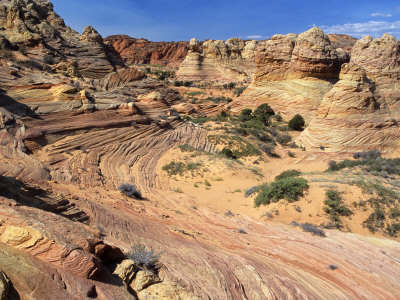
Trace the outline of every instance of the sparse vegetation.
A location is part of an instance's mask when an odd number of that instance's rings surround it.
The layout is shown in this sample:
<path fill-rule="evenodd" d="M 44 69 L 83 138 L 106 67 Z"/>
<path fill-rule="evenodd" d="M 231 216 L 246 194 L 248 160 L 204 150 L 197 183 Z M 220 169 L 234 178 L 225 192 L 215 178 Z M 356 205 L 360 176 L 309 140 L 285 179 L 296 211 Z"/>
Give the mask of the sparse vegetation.
<path fill-rule="evenodd" d="M 278 134 L 276 138 L 276 141 L 280 144 L 285 145 L 289 143 L 290 141 L 291 143 L 292 137 L 290 135 L 286 134 Z"/>
<path fill-rule="evenodd" d="M 238 97 L 245 91 L 247 87 L 239 87 L 235 89 L 234 93 L 236 97 Z"/>
<path fill-rule="evenodd" d="M 247 198 L 254 194 L 255 193 L 259 190 L 259 187 L 257 186 L 252 187 L 247 189 L 246 190 L 244 194 L 245 198 Z"/>
<path fill-rule="evenodd" d="M 121 193 L 127 196 L 132 197 L 138 199 L 142 199 L 142 195 L 140 191 L 136 186 L 136 185 L 128 183 L 124 183 L 119 186 L 118 189 Z"/>
<path fill-rule="evenodd" d="M 220 153 L 224 155 L 228 158 L 234 159 L 238 159 L 237 158 L 233 153 L 231 149 L 225 147 L 225 149 L 224 147 Z"/>
<path fill-rule="evenodd" d="M 327 267 L 329 267 L 329 269 L 333 271 L 339 268 L 337 265 L 331 264 Z"/>
<path fill-rule="evenodd" d="M 162 254 L 162 252 L 157 253 L 151 249 L 148 249 L 144 244 L 138 243 L 136 245 L 132 246 L 131 250 L 125 254 L 126 257 L 131 260 L 136 264 L 140 266 L 148 269 L 151 270 L 157 269 L 160 257 Z"/>
<path fill-rule="evenodd" d="M 301 224 L 295 221 L 292 221 L 291 224 L 293 226 L 300 227 L 304 230 L 303 231 L 312 233 L 313 235 L 317 235 L 323 237 L 327 236 L 326 235 L 324 231 L 320 228 L 317 226 L 310 223 L 307 223 Z"/>
<path fill-rule="evenodd" d="M 182 176 L 186 171 L 192 172 L 196 170 L 202 166 L 202 163 L 198 162 L 195 163 L 191 162 L 185 162 L 187 163 L 181 162 L 171 161 L 170 163 L 163 166 L 162 169 L 168 173 L 168 175 L 180 175 Z"/>
<path fill-rule="evenodd" d="M 183 86 L 185 87 L 189 87 L 193 85 L 193 82 L 191 81 L 174 81 L 173 85 L 177 87 Z"/>
<path fill-rule="evenodd" d="M 309 188 L 308 182 L 306 179 L 299 177 L 288 177 L 276 180 L 269 184 L 264 184 L 260 187 L 260 191 L 258 195 L 255 199 L 255 206 L 257 207 L 262 204 L 267 205 L 273 202 L 277 202 L 282 199 L 286 199 L 287 201 L 292 202 L 297 201 L 300 197 L 304 195 L 304 191 Z"/>
<path fill-rule="evenodd" d="M 282 172 L 282 173 L 275 177 L 275 180 L 279 180 L 292 177 L 298 177 L 302 175 L 302 173 L 301 171 L 292 169 L 293 170 L 287 170 Z"/>
<path fill-rule="evenodd" d="M 309 232 L 315 235 L 322 236 L 320 237 L 324 237 L 326 236 L 324 231 L 315 225 L 314 225 L 310 223 L 303 223 L 301 227 L 305 232 Z"/>
<path fill-rule="evenodd" d="M 230 145 L 229 148 L 231 150 L 233 155 L 237 158 L 245 157 L 250 156 L 260 155 L 260 151 L 253 145 L 242 138 L 237 136 L 221 135 L 209 135 L 208 140 L 212 143 L 216 145 Z"/>
<path fill-rule="evenodd" d="M 229 82 L 231 83 L 223 84 L 223 88 L 226 89 L 233 90 L 231 89 L 235 88 L 236 84 L 235 82 Z"/>
<path fill-rule="evenodd" d="M 298 131 L 304 130 L 303 129 L 305 125 L 305 121 L 303 117 L 299 114 L 296 114 L 288 123 L 288 127 L 293 130 Z"/>
<path fill-rule="evenodd" d="M 228 217 L 232 217 L 235 215 L 229 210 L 224 213 L 224 215 Z"/>
<path fill-rule="evenodd" d="M 341 228 L 342 224 L 340 218 L 342 216 L 349 216 L 353 214 L 353 213 L 346 204 L 343 203 L 343 200 L 341 196 L 338 191 L 331 189 L 330 189 L 326 191 L 324 204 L 327 205 L 323 207 L 324 211 L 330 215 L 330 218 L 336 228 Z"/>
<path fill-rule="evenodd" d="M 400 175 L 400 158 L 390 159 L 386 158 L 382 158 L 380 152 L 376 150 L 372 150 L 368 151 L 360 152 L 354 154 L 353 156 L 356 160 L 349 160 L 347 159 L 339 162 L 333 161 L 328 162 L 328 171 L 337 171 L 348 168 L 352 168 L 360 166 L 365 171 L 375 176 L 386 178 L 390 175 Z"/>

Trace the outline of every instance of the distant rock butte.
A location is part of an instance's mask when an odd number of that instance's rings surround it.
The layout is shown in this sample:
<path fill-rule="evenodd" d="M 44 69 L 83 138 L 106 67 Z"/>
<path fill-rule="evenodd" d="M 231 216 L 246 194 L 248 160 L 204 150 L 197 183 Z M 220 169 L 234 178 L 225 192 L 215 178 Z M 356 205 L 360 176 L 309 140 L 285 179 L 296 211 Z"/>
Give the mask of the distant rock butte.
<path fill-rule="evenodd" d="M 179 67 L 186 56 L 188 51 L 189 42 L 152 42 L 145 39 L 137 39 L 124 35 L 113 35 L 104 39 L 105 43 L 113 47 L 126 64 L 145 64 L 166 65 L 175 67 Z"/>
<path fill-rule="evenodd" d="M 216 40 L 217 41 L 209 40 L 201 43 L 195 38 L 190 41 L 189 47 L 189 51 L 185 59 L 182 63 L 177 73 L 178 79 L 189 81 L 235 82 L 249 82 L 253 75 L 255 68 L 255 63 L 254 59 L 258 42 L 253 40 L 251 41 L 245 41 L 237 38 L 233 38 L 226 41 Z"/>

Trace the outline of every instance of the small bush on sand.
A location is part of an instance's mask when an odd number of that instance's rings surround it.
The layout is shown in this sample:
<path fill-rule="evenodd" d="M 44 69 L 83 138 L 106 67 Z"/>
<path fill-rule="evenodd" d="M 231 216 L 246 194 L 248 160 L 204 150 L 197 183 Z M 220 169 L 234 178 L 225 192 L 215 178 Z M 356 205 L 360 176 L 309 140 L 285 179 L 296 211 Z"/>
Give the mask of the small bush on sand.
<path fill-rule="evenodd" d="M 293 170 L 287 170 L 282 172 L 282 173 L 275 177 L 275 180 L 286 179 L 284 178 L 294 177 L 298 177 L 302 175 L 302 173 L 301 171 L 292 169 Z"/>
<path fill-rule="evenodd" d="M 293 226 L 297 226 L 302 228 L 304 232 L 309 232 L 315 235 L 322 236 L 320 237 L 324 237 L 326 236 L 324 231 L 320 228 L 317 226 L 310 223 L 307 223 L 301 224 L 295 221 L 292 221 L 291 224 Z"/>
<path fill-rule="evenodd" d="M 135 245 L 134 245 L 129 252 L 127 252 L 125 256 L 129 259 L 131 259 L 136 264 L 142 267 L 144 267 L 148 269 L 154 269 L 156 268 L 159 261 L 159 259 L 162 254 L 163 253 L 157 253 L 155 252 L 151 249 L 147 249 L 145 245 L 140 243 L 139 243 Z"/>
<path fill-rule="evenodd" d="M 304 195 L 304 191 L 309 188 L 308 182 L 306 179 L 299 177 L 290 177 L 278 180 L 277 180 L 269 184 L 265 184 L 261 186 L 261 191 L 255 199 L 255 206 L 257 207 L 263 204 L 267 205 L 273 202 L 277 202 L 281 199 L 285 199 L 291 202 L 297 201 L 300 197 Z"/>
<path fill-rule="evenodd" d="M 276 138 L 276 140 L 279 144 L 284 145 L 289 143 L 290 141 L 291 143 L 292 137 L 290 135 L 286 134 L 278 134 Z"/>
<path fill-rule="evenodd" d="M 136 186 L 137 185 L 126 183 L 122 184 L 121 184 L 118 189 L 121 193 L 133 198 L 142 199 L 142 195 L 141 193 Z"/>
<path fill-rule="evenodd" d="M 299 114 L 297 114 L 289 121 L 288 126 L 290 129 L 298 131 L 304 130 L 303 129 L 305 125 L 305 121 L 303 117 Z"/>
<path fill-rule="evenodd" d="M 238 158 L 233 154 L 233 153 L 231 149 L 225 147 L 225 148 L 222 149 L 221 154 L 227 157 L 227 158 L 236 159 Z"/>
<path fill-rule="evenodd" d="M 323 207 L 324 211 L 330 215 L 330 218 L 334 223 L 337 228 L 339 228 L 342 226 L 341 223 L 340 216 L 349 216 L 353 214 L 353 213 L 346 204 L 343 204 L 343 200 L 338 191 L 331 189 L 330 189 L 326 191 L 326 197 L 324 203 L 326 206 Z"/>

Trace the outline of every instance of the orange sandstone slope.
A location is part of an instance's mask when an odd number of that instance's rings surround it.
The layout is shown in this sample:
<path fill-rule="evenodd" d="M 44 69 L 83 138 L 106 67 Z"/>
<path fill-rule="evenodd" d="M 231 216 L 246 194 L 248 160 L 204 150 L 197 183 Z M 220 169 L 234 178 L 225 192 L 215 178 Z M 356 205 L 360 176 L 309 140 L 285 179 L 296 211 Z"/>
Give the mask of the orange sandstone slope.
<path fill-rule="evenodd" d="M 93 28 L 89 27 L 80 35 L 64 26 L 62 19 L 55 15 L 49 1 L 39 0 L 31 2 L 2 0 L 0 21 L 4 26 L 0 75 L 0 295 L 14 299 L 272 299 L 292 298 L 315 299 L 391 299 L 397 297 L 400 286 L 398 279 L 400 272 L 400 243 L 391 240 L 363 237 L 359 235 L 327 230 L 327 238 L 316 237 L 288 225 L 265 223 L 243 215 L 225 216 L 195 205 L 190 196 L 172 191 L 169 179 L 157 171 L 159 161 L 168 150 L 183 144 L 212 153 L 216 150 L 209 142 L 205 128 L 181 120 L 174 108 L 184 103 L 178 93 L 134 68 L 128 68 L 113 54 Z M 162 266 L 157 275 L 151 273 L 123 255 L 139 241 L 163 253 L 160 259 Z M 144 201 L 138 201 L 118 193 L 117 188 L 124 182 L 134 183 L 143 193 Z M 43 60 L 46 53 L 54 61 Z M 333 271 L 328 265 L 335 265 L 339 268 Z M 238 233 L 241 228 L 248 234 Z"/>

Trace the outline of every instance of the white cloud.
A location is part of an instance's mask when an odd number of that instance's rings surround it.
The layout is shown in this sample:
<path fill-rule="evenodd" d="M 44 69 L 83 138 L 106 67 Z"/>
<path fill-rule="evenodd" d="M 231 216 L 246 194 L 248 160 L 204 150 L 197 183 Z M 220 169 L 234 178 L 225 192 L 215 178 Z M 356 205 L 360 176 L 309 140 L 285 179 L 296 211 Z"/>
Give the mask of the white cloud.
<path fill-rule="evenodd" d="M 371 16 L 374 17 L 381 17 L 388 18 L 392 17 L 392 14 L 386 14 L 377 12 L 375 13 L 371 13 Z"/>
<path fill-rule="evenodd" d="M 245 38 L 250 39 L 258 39 L 265 38 L 261 35 L 248 35 L 250 36 L 246 36 Z"/>
<path fill-rule="evenodd" d="M 400 21 L 389 22 L 387 21 L 368 21 L 370 22 L 358 23 L 352 23 L 342 24 L 327 26 L 321 26 L 319 27 L 327 33 L 348 34 L 357 37 L 361 37 L 365 35 L 370 35 L 374 37 L 380 37 L 384 33 L 388 33 L 394 35 L 400 35 Z"/>

